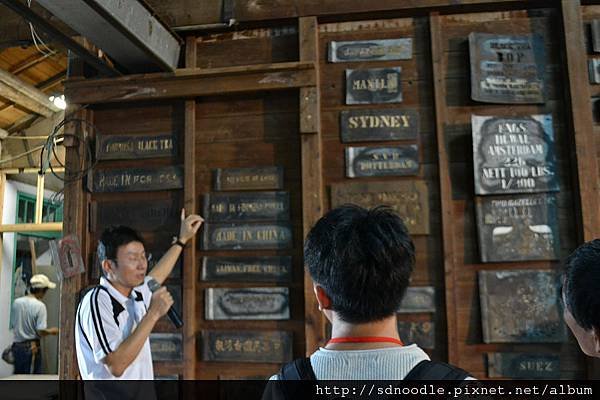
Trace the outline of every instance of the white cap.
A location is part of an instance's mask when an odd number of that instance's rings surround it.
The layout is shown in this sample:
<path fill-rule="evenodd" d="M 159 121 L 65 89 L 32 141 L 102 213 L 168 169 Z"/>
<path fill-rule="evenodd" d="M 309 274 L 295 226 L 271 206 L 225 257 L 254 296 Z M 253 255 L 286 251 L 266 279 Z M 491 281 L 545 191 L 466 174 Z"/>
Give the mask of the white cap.
<path fill-rule="evenodd" d="M 43 274 L 37 274 L 33 276 L 32 276 L 30 280 L 30 284 L 31 288 L 46 288 L 53 289 L 57 286 L 56 285 L 55 283 L 51 282 L 47 276 Z"/>

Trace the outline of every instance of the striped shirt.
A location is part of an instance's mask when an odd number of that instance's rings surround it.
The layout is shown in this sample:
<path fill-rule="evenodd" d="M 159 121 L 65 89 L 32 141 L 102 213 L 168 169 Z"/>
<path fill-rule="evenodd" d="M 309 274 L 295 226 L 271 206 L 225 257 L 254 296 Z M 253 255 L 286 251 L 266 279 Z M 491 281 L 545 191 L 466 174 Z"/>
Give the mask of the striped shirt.
<path fill-rule="evenodd" d="M 103 360 L 108 354 L 116 350 L 121 343 L 129 336 L 146 313 L 150 303 L 152 294 L 147 285 L 148 276 L 143 284 L 133 289 L 130 296 L 126 297 L 118 291 L 104 278 L 100 278 L 100 284 L 88 292 L 80 302 L 77 313 L 75 329 L 75 340 L 78 363 L 81 377 L 85 380 L 106 379 L 149 380 L 154 379 L 152 360 L 149 339 L 147 339 L 138 355 L 120 377 L 113 376 Z"/>

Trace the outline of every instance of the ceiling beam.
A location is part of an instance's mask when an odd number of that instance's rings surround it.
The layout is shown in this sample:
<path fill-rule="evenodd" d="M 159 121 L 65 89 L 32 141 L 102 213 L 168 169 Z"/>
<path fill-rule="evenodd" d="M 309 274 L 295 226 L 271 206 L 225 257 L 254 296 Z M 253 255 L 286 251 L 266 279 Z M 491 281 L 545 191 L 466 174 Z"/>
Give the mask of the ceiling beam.
<path fill-rule="evenodd" d="M 23 81 L 17 77 L 3 70 L 0 70 L 0 96 L 10 101 L 23 108 L 46 117 L 50 117 L 60 110 L 51 102 L 50 102 L 47 95 L 35 87 Z"/>

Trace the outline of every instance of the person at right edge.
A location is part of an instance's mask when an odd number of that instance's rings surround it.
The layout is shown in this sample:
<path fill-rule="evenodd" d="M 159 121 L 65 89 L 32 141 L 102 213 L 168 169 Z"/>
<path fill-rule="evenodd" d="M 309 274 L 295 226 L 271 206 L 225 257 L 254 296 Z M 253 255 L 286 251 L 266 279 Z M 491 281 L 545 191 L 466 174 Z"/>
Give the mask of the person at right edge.
<path fill-rule="evenodd" d="M 331 339 L 309 357 L 298 359 L 284 365 L 278 374 L 272 377 L 262 399 L 298 398 L 298 391 L 289 390 L 293 385 L 275 384 L 277 380 L 429 380 L 449 379 L 456 380 L 472 379 L 467 372 L 444 363 L 432 362 L 426 353 L 415 344 L 405 345 L 399 335 L 396 314 L 410 281 L 415 261 L 415 251 L 413 243 L 401 218 L 387 207 L 379 207 L 368 210 L 354 205 L 344 205 L 330 211 L 319 220 L 308 233 L 304 247 L 304 260 L 313 281 L 313 287 L 319 309 L 332 325 Z"/>

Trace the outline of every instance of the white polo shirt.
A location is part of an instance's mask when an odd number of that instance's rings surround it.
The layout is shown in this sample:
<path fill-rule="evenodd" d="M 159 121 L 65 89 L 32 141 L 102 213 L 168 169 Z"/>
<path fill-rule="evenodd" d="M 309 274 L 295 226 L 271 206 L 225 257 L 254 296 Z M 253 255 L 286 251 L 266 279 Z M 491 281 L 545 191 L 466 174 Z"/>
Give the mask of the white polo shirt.
<path fill-rule="evenodd" d="M 150 304 L 152 294 L 146 283 L 150 278 L 146 277 L 144 283 L 132 290 L 130 297 L 125 296 L 119 292 L 104 278 L 100 278 L 100 285 L 89 291 L 80 302 L 77 313 L 75 329 L 75 338 L 77 357 L 81 377 L 85 380 L 108 379 L 143 380 L 154 380 L 151 352 L 149 339 L 146 340 L 139 354 L 120 377 L 113 376 L 103 360 L 107 355 L 115 350 L 131 333 L 147 312 Z"/>

